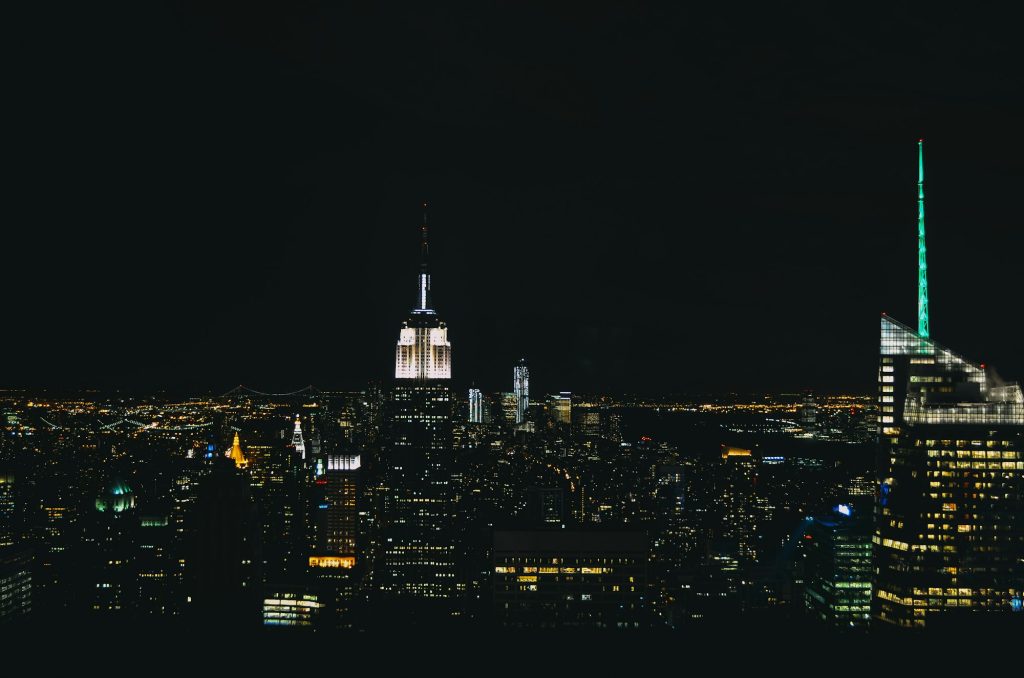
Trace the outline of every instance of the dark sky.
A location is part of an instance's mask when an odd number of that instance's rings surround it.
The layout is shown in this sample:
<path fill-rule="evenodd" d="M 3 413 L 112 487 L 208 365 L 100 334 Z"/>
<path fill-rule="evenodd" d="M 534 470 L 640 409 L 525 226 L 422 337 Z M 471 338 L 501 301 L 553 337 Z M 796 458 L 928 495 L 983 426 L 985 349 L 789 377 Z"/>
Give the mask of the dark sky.
<path fill-rule="evenodd" d="M 528 357 L 536 390 L 679 392 L 812 388 L 870 390 L 875 378 L 879 312 L 913 323 L 916 309 L 916 139 L 925 137 L 933 338 L 1016 379 L 1023 378 L 1021 296 L 1022 83 L 1019 26 L 1014 17 L 964 10 L 946 15 L 891 7 L 883 14 L 798 3 L 752 13 L 737 6 L 716 12 L 642 3 L 486 3 L 402 9 L 384 3 L 284 4 L 282 9 L 201 3 L 129 3 L 117 8 L 50 5 L 7 17 L 7 159 L 13 172 L 0 263 L 4 304 L 0 382 L 11 385 L 222 389 L 240 382 L 273 391 L 303 386 L 360 387 L 367 378 L 390 375 L 399 325 L 414 303 L 420 202 L 430 201 L 435 305 L 450 325 L 456 381 L 508 390 L 515 359 Z"/>

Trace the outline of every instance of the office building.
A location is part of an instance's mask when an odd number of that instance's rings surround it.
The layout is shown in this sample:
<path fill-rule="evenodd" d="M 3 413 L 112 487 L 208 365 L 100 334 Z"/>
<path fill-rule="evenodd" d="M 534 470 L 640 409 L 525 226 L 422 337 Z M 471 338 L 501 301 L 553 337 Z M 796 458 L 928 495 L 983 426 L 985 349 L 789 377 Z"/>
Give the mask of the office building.
<path fill-rule="evenodd" d="M 572 401 L 571 394 L 567 392 L 562 392 L 556 395 L 549 395 L 547 404 L 548 416 L 557 424 L 562 424 L 567 425 L 571 424 L 572 408 Z"/>
<path fill-rule="evenodd" d="M 423 617 L 436 619 L 451 615 L 456 591 L 455 462 L 452 438 L 451 349 L 446 326 L 432 307 L 426 216 L 421 231 L 421 262 L 416 306 L 402 328 L 396 349 L 395 382 L 389 404 L 381 497 L 380 540 L 380 566 L 375 569 L 376 587 L 385 603 L 399 604 L 406 613 L 391 622 L 418 623 Z M 382 613 L 387 605 L 378 607 Z"/>
<path fill-rule="evenodd" d="M 495 531 L 493 547 L 494 571 L 494 614 L 498 624 L 512 628 L 544 628 L 635 629 L 649 625 L 647 591 L 648 539 L 642 532 L 551 529 L 523 531 Z"/>
<path fill-rule="evenodd" d="M 757 472 L 756 459 L 749 449 L 727 446 L 723 446 L 719 496 L 718 500 L 722 506 L 721 538 L 728 544 L 727 550 L 744 562 L 755 561 L 759 555 L 757 531 L 761 514 L 755 490 Z"/>
<path fill-rule="evenodd" d="M 871 512 L 849 504 L 839 504 L 827 515 L 811 517 L 807 522 L 804 534 L 804 602 L 808 614 L 818 622 L 840 629 L 866 629 L 870 619 L 872 564 L 871 555 Z"/>
<path fill-rule="evenodd" d="M 14 473 L 0 468 L 0 548 L 13 545 L 17 541 L 18 519 L 16 510 L 15 479 Z"/>
<path fill-rule="evenodd" d="M 484 423 L 484 418 L 483 397 L 480 389 L 472 388 L 469 391 L 468 405 L 469 409 L 468 414 L 468 421 L 471 423 Z"/>
<path fill-rule="evenodd" d="M 32 611 L 32 552 L 26 547 L 4 546 L 0 548 L 0 625 L 24 621 Z"/>
<path fill-rule="evenodd" d="M 514 367 L 514 386 L 513 391 L 516 398 L 516 413 L 515 424 L 521 424 L 526 420 L 526 416 L 529 406 L 529 370 L 527 365 L 525 359 L 521 359 L 518 364 Z"/>
<path fill-rule="evenodd" d="M 873 618 L 881 625 L 906 628 L 978 624 L 976 613 L 1010 613 L 1020 609 L 1024 585 L 1024 395 L 1018 384 L 1001 382 L 991 368 L 963 357 L 931 339 L 924 222 L 923 147 L 919 141 L 918 220 L 918 323 L 916 331 L 882 314 L 878 382 L 879 489 L 875 509 Z"/>

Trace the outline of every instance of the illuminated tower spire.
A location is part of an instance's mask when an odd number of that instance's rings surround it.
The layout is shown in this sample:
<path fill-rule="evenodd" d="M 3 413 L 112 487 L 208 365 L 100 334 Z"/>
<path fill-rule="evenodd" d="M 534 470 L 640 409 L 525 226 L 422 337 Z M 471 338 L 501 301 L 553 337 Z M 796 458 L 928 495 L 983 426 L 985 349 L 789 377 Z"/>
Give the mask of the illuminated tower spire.
<path fill-rule="evenodd" d="M 924 201 L 923 143 L 923 139 L 919 139 L 918 145 L 919 149 L 918 211 L 918 266 L 919 270 L 918 291 L 918 334 L 923 338 L 929 338 L 929 319 L 926 251 L 925 232 Z"/>
<path fill-rule="evenodd" d="M 418 297 L 416 311 L 431 311 L 429 262 L 429 252 L 427 218 L 426 212 L 427 204 L 425 201 L 423 204 L 424 213 L 421 228 L 421 261 L 419 278 L 418 283 Z"/>
<path fill-rule="evenodd" d="M 300 453 L 303 460 L 306 458 L 306 454 L 304 441 L 301 426 L 301 422 L 299 417 L 297 414 L 295 421 L 292 443 L 296 451 Z"/>
<path fill-rule="evenodd" d="M 451 379 L 451 345 L 447 337 L 447 329 L 433 308 L 430 293 L 429 252 L 426 216 L 425 210 L 421 231 L 421 266 L 419 276 L 419 293 L 416 306 L 412 311 L 410 318 L 403 325 L 396 348 L 395 379 Z"/>
<path fill-rule="evenodd" d="M 248 465 L 248 461 L 245 457 L 240 444 L 239 432 L 235 431 L 232 447 L 227 456 L 232 459 L 238 468 L 246 468 Z"/>

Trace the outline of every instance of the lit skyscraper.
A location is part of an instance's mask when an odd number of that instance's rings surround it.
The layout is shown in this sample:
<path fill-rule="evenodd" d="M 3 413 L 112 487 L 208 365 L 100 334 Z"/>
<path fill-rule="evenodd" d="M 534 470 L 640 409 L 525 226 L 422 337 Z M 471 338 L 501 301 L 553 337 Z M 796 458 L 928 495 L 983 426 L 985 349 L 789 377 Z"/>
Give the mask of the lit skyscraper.
<path fill-rule="evenodd" d="M 429 271 L 429 251 L 425 213 L 421 231 L 421 262 L 418 284 L 417 306 L 413 309 L 411 318 L 403 323 L 396 349 L 395 378 L 401 380 L 411 379 L 432 380 L 451 378 L 451 348 L 445 323 L 440 321 L 432 307 L 431 290 L 431 277 Z"/>
<path fill-rule="evenodd" d="M 880 409 L 880 489 L 876 506 L 875 553 L 876 581 L 872 615 L 881 621 L 907 627 L 921 627 L 935 614 L 969 610 L 1009 610 L 1024 592 L 1024 432 L 1024 397 L 1018 384 L 996 385 L 984 367 L 970 362 L 884 315 L 881 322 Z"/>
<path fill-rule="evenodd" d="M 312 590 L 292 592 L 327 608 L 327 613 L 336 627 L 347 628 L 351 625 L 351 611 L 358 575 L 356 570 L 359 533 L 359 479 L 363 455 L 353 452 L 327 454 L 325 473 L 315 481 L 316 488 L 322 492 L 316 508 L 317 522 L 316 550 L 308 559 L 308 572 L 319 585 Z M 264 600 L 265 622 L 267 604 Z"/>
<path fill-rule="evenodd" d="M 237 468 L 248 468 L 248 461 L 243 452 L 240 441 L 239 433 L 236 431 L 234 434 L 232 446 L 226 454 L 235 464 Z"/>
<path fill-rule="evenodd" d="M 8 623 L 17 623 L 23 621 L 32 611 L 32 553 L 30 549 L 9 546 L 0 548 L 0 627 Z"/>
<path fill-rule="evenodd" d="M 480 389 L 472 388 L 469 391 L 469 423 L 483 423 L 483 401 Z"/>
<path fill-rule="evenodd" d="M 292 439 L 292 444 L 295 450 L 300 456 L 301 459 L 305 460 L 306 456 L 305 442 L 303 437 L 300 418 L 297 415 L 294 424 L 294 429 Z"/>
<path fill-rule="evenodd" d="M 753 561 L 758 557 L 757 536 L 759 519 L 755 490 L 756 484 L 756 469 L 755 460 L 750 450 L 727 446 L 723 446 L 722 457 L 722 482 L 719 497 L 723 510 L 721 534 L 729 543 L 729 548 L 742 559 Z"/>
<path fill-rule="evenodd" d="M 518 364 L 514 368 L 514 391 L 517 403 L 516 416 L 516 424 L 524 423 L 529 405 L 529 371 L 525 359 L 521 359 Z"/>
<path fill-rule="evenodd" d="M 548 412 L 551 419 L 557 423 L 567 425 L 571 424 L 572 406 L 571 394 L 567 392 L 558 393 L 560 394 L 548 396 Z"/>
<path fill-rule="evenodd" d="M 805 578 L 804 603 L 809 614 L 818 621 L 840 629 L 867 628 L 870 617 L 871 585 L 871 534 L 870 515 L 848 504 L 839 504 L 829 515 L 809 517 L 804 535 L 805 559 Z"/>
<path fill-rule="evenodd" d="M 875 576 L 872 615 L 877 621 L 902 627 L 922 627 L 954 622 L 965 612 L 1007 612 L 1020 608 L 1024 589 L 1024 410 L 1024 396 L 1018 384 L 1005 384 L 993 378 L 994 372 L 937 344 L 929 336 L 923 217 L 923 169 L 919 158 L 919 319 L 917 332 L 883 314 L 881 321 L 879 383 L 879 491 L 875 508 L 874 561 Z"/>
<path fill-rule="evenodd" d="M 15 488 L 15 477 L 13 473 L 0 469 L 0 547 L 13 545 L 15 543 L 16 517 Z"/>
<path fill-rule="evenodd" d="M 324 553 L 334 555 L 355 557 L 356 551 L 356 544 L 358 528 L 357 496 L 358 490 L 358 477 L 361 466 L 361 454 L 330 454 L 327 458 L 327 466 L 324 480 L 326 484 L 325 501 L 326 507 L 322 509 L 326 514 L 321 544 Z"/>
<path fill-rule="evenodd" d="M 518 414 L 518 400 L 515 392 L 505 392 L 500 395 L 500 405 L 502 418 L 507 424 L 514 425 Z"/>
<path fill-rule="evenodd" d="M 421 231 L 421 262 L 418 284 L 417 304 L 401 330 L 396 352 L 396 382 L 391 395 L 384 463 L 381 521 L 382 563 L 375 573 L 377 587 L 386 601 L 400 602 L 406 620 L 413 621 L 420 610 L 432 619 L 450 613 L 456 588 L 454 453 L 452 439 L 451 350 L 446 327 L 431 306 L 426 216 Z"/>

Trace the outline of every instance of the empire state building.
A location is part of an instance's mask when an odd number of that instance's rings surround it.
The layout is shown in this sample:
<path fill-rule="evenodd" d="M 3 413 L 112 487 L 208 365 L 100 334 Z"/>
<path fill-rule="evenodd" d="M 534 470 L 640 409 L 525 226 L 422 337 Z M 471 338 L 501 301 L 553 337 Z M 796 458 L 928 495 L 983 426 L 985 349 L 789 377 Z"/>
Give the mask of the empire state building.
<path fill-rule="evenodd" d="M 418 283 L 417 306 L 413 310 L 410 318 L 403 324 L 396 349 L 395 378 L 399 380 L 416 379 L 420 380 L 451 379 L 451 348 L 445 323 L 439 319 L 432 307 L 431 294 L 431 278 L 429 270 L 429 248 L 426 215 L 421 230 L 421 260 Z"/>
<path fill-rule="evenodd" d="M 456 568 L 454 453 L 452 438 L 451 350 L 446 327 L 432 307 L 428 236 L 425 214 L 421 232 L 421 263 L 418 277 L 416 306 L 402 326 L 396 348 L 395 381 L 388 404 L 383 464 L 380 558 L 374 577 L 383 603 L 393 602 L 401 613 L 390 620 L 417 623 L 452 615 L 457 587 Z"/>

